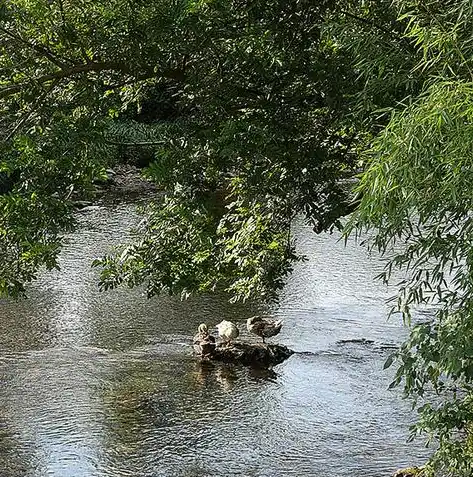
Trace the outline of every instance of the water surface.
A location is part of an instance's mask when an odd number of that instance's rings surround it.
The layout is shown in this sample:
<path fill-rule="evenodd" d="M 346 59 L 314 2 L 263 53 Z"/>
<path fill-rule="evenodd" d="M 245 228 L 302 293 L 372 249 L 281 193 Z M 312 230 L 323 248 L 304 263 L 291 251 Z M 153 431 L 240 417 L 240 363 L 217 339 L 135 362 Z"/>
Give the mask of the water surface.
<path fill-rule="evenodd" d="M 275 339 L 298 351 L 289 360 L 270 371 L 260 371 L 228 365 L 201 363 L 192 355 L 191 338 L 200 322 L 214 324 L 226 318 L 241 324 L 242 339 L 252 340 L 243 329 L 244 320 L 257 310 L 253 306 L 229 305 L 222 296 L 208 296 L 183 302 L 167 297 L 146 299 L 141 289 L 97 292 L 97 271 L 90 268 L 90 262 L 124 237 L 124 231 L 137 220 L 131 204 L 91 209 L 82 212 L 80 229 L 70 237 L 61 261 L 61 271 L 46 273 L 30 287 L 28 301 L 0 300 L 0 477 L 132 477 L 275 476 L 366 477 L 389 476 L 397 467 L 422 463 L 428 454 L 421 444 L 405 444 L 412 417 L 409 404 L 401 399 L 400 390 L 387 390 L 392 374 L 381 369 L 386 358 L 406 334 L 397 321 L 386 322 L 386 300 L 392 292 L 372 280 L 383 264 L 352 242 L 345 248 L 336 235 L 316 236 L 302 224 L 295 226 L 299 244 L 310 260 L 298 265 L 273 313 L 286 320 L 281 334 Z"/>

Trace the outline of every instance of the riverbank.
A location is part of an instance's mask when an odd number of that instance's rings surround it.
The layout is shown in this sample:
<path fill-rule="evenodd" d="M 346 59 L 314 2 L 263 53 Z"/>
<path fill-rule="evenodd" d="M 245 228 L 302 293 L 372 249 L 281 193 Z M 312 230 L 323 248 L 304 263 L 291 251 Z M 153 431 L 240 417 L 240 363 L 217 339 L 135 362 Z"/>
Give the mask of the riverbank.
<path fill-rule="evenodd" d="M 154 183 L 144 178 L 142 171 L 143 170 L 133 165 L 127 164 L 120 164 L 115 167 L 107 171 L 110 180 L 99 186 L 97 192 L 99 196 L 107 195 L 137 198 L 137 197 L 144 196 L 157 192 L 157 189 Z"/>

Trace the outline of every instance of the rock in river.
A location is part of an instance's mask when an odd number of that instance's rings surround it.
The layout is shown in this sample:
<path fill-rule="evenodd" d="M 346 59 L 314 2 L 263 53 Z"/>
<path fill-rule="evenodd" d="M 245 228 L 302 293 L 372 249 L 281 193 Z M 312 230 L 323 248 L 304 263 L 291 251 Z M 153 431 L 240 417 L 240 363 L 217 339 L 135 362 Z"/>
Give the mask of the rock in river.
<path fill-rule="evenodd" d="M 262 344 L 264 343 L 251 344 L 239 342 L 235 342 L 228 346 L 217 346 L 209 359 L 224 362 L 241 364 L 247 366 L 271 367 L 281 363 L 290 357 L 295 352 L 285 346 L 276 344 Z"/>

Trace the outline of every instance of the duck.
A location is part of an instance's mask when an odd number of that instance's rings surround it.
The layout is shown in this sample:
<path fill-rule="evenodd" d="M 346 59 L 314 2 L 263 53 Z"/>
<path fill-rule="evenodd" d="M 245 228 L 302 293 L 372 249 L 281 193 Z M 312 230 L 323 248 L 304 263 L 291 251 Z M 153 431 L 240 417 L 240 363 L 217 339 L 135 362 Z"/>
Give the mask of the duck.
<path fill-rule="evenodd" d="M 232 340 L 236 339 L 239 335 L 239 330 L 237 326 L 231 321 L 224 320 L 217 324 L 216 326 L 219 335 L 227 346 L 231 343 Z"/>
<path fill-rule="evenodd" d="M 249 332 L 261 337 L 262 337 L 263 343 L 265 343 L 265 337 L 271 337 L 276 335 L 280 332 L 283 322 L 282 320 L 276 320 L 265 317 L 259 316 L 254 316 L 247 319 L 247 328 Z"/>
<path fill-rule="evenodd" d="M 212 356 L 215 350 L 216 346 L 216 340 L 214 336 L 209 333 L 207 325 L 203 323 L 199 325 L 197 334 L 193 338 L 194 349 L 204 358 Z"/>

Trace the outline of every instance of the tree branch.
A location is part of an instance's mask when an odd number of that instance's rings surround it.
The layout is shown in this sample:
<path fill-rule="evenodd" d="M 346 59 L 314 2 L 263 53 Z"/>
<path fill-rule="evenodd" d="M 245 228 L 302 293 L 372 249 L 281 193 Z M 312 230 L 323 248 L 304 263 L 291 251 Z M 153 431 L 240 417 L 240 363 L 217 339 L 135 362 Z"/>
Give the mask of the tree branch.
<path fill-rule="evenodd" d="M 73 76 L 82 73 L 107 71 L 107 70 L 120 72 L 128 75 L 133 76 L 133 73 L 129 66 L 123 63 L 115 62 L 90 62 L 92 63 L 81 64 L 77 65 L 35 78 L 28 82 L 8 86 L 0 90 L 0 99 L 7 97 L 20 92 L 29 85 L 36 83 L 41 84 L 60 79 Z M 183 78 L 183 71 L 180 69 L 170 69 L 158 76 L 152 69 L 146 75 L 139 75 L 140 80 L 161 76 L 166 78 L 179 80 Z"/>
<path fill-rule="evenodd" d="M 166 144 L 166 141 L 158 141 L 136 142 L 122 142 L 109 140 L 105 140 L 106 143 L 112 145 L 122 146 L 129 147 L 147 146 L 160 145 Z"/>
<path fill-rule="evenodd" d="M 39 97 L 33 104 L 28 112 L 21 118 L 8 135 L 4 141 L 9 141 L 23 124 L 28 120 L 38 107 L 40 107 L 44 101 L 44 100 L 60 81 L 59 77 L 58 79 L 54 80 L 51 86 L 45 91 Z"/>
<path fill-rule="evenodd" d="M 4 28 L 0 27 L 0 31 L 11 38 L 12 38 L 27 46 L 31 49 L 35 51 L 45 57 L 54 64 L 61 68 L 65 68 L 66 64 L 59 60 L 50 50 L 45 47 L 33 44 L 24 39 L 20 36 L 15 34 Z"/>

